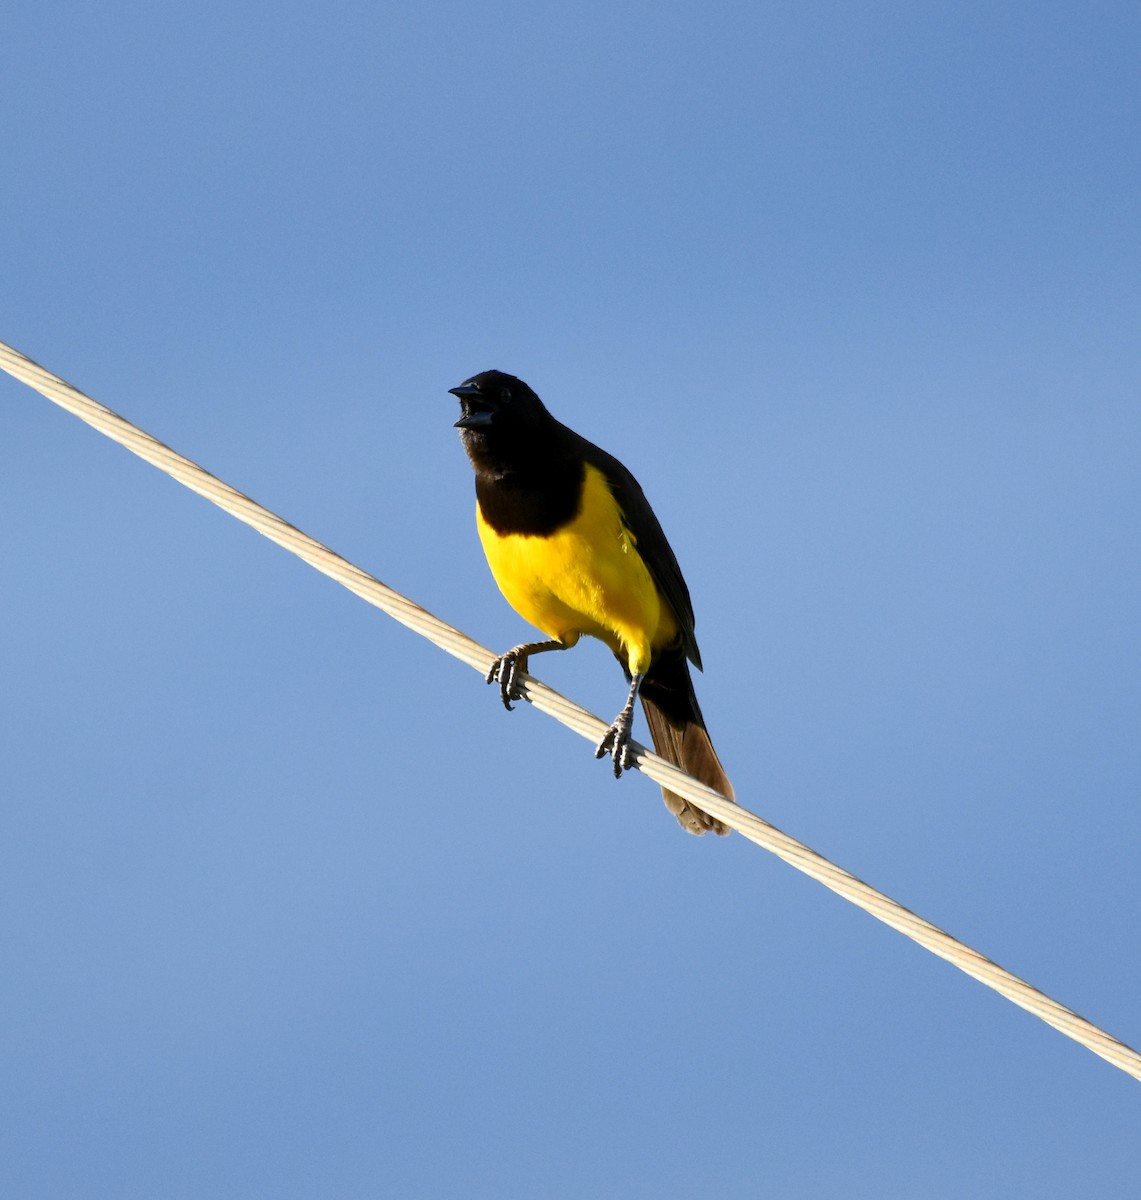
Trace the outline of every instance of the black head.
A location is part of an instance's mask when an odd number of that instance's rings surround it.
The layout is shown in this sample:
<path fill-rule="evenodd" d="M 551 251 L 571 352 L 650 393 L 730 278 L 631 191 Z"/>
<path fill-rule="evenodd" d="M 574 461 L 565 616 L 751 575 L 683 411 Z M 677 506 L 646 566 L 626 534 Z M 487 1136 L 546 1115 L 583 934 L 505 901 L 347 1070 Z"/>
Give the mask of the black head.
<path fill-rule="evenodd" d="M 497 370 L 488 370 L 474 376 L 449 391 L 461 401 L 462 415 L 454 426 L 463 430 L 483 429 L 494 426 L 535 424 L 548 415 L 540 399 L 528 385 L 518 378 Z"/>
<path fill-rule="evenodd" d="M 533 451 L 555 423 L 537 394 L 522 380 L 498 370 L 488 370 L 473 376 L 449 392 L 460 399 L 462 414 L 454 426 L 460 429 L 465 448 L 475 464 L 490 463 L 490 459 L 509 460 L 529 446 Z"/>

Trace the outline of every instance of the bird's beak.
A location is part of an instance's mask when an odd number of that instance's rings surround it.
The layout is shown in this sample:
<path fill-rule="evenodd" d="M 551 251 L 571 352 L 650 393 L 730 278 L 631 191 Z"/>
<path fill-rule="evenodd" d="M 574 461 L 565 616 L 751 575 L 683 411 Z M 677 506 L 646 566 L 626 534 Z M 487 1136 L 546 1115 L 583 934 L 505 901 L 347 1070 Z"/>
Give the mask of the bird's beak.
<path fill-rule="evenodd" d="M 494 415 L 494 411 L 479 388 L 468 382 L 448 390 L 460 400 L 463 412 L 460 419 L 456 421 L 454 427 L 462 429 L 478 428 L 490 424 Z"/>

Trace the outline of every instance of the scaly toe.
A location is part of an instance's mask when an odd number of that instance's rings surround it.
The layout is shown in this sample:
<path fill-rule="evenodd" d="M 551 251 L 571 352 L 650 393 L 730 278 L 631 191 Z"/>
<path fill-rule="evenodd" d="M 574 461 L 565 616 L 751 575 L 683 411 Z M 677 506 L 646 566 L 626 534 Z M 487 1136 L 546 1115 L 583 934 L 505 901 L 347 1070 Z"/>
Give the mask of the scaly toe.
<path fill-rule="evenodd" d="M 519 699 L 520 695 L 517 689 L 517 674 L 521 668 L 517 657 L 509 652 L 496 660 L 486 676 L 486 682 L 490 684 L 498 681 L 501 701 L 509 711 L 513 710 L 512 700 Z"/>
<path fill-rule="evenodd" d="M 601 758 L 608 754 L 612 760 L 615 777 L 620 777 L 624 769 L 630 768 L 633 764 L 633 757 L 629 746 L 630 732 L 629 724 L 618 719 L 607 731 L 595 751 L 595 758 Z"/>

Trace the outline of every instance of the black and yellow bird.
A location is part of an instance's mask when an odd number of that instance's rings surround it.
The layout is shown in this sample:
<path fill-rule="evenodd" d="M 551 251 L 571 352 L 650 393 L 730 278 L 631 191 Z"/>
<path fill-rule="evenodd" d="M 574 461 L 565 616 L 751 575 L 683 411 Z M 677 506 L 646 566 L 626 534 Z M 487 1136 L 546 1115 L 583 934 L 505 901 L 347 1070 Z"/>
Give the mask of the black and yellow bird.
<path fill-rule="evenodd" d="M 584 634 L 602 640 L 616 656 L 630 684 L 627 702 L 596 750 L 596 758 L 610 754 L 616 776 L 632 764 L 629 746 L 635 697 L 640 696 L 657 753 L 732 800 L 734 792 L 711 744 L 693 689 L 688 663 L 701 669 L 690 596 L 674 554 L 636 479 L 620 462 L 555 419 L 527 383 L 493 369 L 476 375 L 450 391 L 460 399 L 462 414 L 456 425 L 475 471 L 478 530 L 492 574 L 507 600 L 519 614 L 546 634 L 549 640 L 518 645 L 498 658 L 487 677 L 498 684 L 506 708 L 518 697 L 517 678 L 532 654 L 569 648 Z M 726 825 L 664 788 L 665 803 L 689 833 L 728 833 Z"/>

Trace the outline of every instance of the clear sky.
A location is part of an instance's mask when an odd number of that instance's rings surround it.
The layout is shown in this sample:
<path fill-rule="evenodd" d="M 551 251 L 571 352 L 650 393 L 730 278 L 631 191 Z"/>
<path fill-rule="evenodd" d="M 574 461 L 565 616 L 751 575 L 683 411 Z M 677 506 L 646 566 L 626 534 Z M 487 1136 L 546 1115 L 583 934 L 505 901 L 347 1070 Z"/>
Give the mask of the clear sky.
<path fill-rule="evenodd" d="M 472 485 L 447 388 L 488 366 L 522 375 L 560 418 L 622 458 L 647 489 L 689 581 L 706 670 L 697 692 L 740 801 L 1129 1042 L 1141 1045 L 1141 283 L 1141 12 L 1135 3 L 492 3 L 47 3 L 8 11 L 0 76 L 0 336 L 496 650 L 529 636 L 490 581 L 474 531 Z M 0 1192 L 26 1200 L 291 1197 L 1056 1197 L 1133 1195 L 1141 1162 L 1141 1086 L 743 840 L 686 837 L 637 774 L 616 783 L 583 742 L 525 706 L 508 716 L 479 677 L 5 376 L 0 393 Z M 540 676 L 610 719 L 626 688 L 607 651 L 586 646 L 535 665 Z"/>

